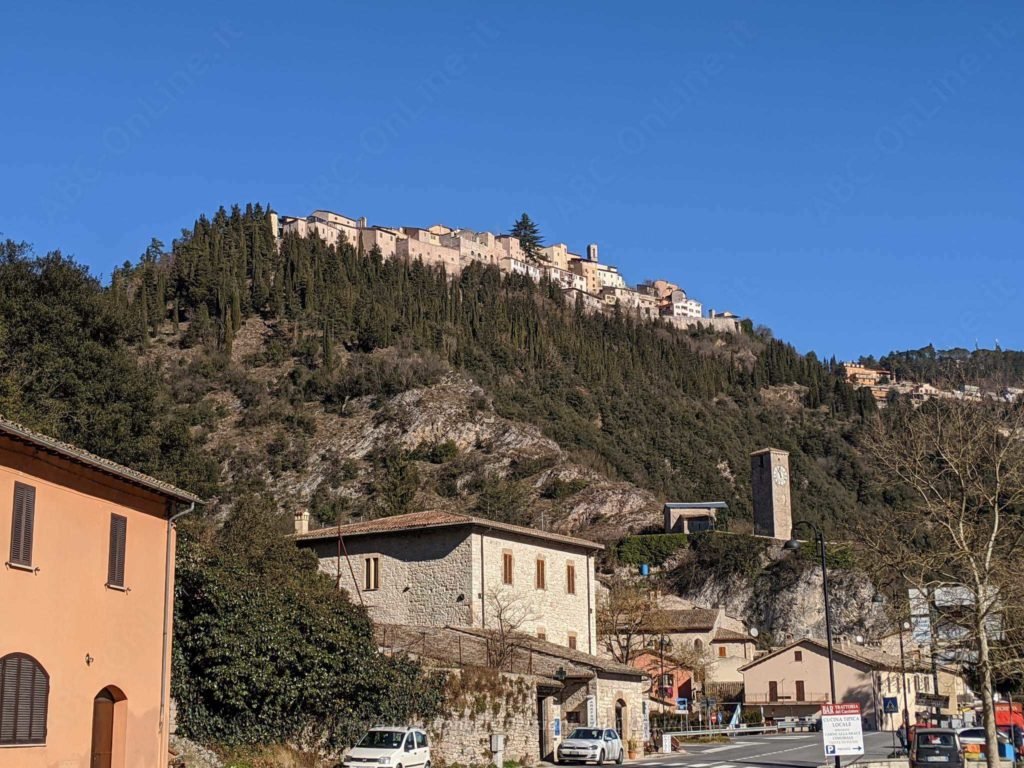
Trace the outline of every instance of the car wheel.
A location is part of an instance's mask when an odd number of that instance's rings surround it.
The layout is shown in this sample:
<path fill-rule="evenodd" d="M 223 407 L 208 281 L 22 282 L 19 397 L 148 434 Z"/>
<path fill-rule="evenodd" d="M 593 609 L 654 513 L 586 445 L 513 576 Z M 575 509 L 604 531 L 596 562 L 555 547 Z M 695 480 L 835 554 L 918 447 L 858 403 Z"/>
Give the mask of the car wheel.
<path fill-rule="evenodd" d="M 599 756 L 596 764 L 599 766 L 604 764 L 606 755 L 605 751 L 602 749 L 599 754 Z"/>
<path fill-rule="evenodd" d="M 624 750 L 620 747 L 616 761 L 616 764 L 621 765 L 623 764 L 625 757 Z"/>
<path fill-rule="evenodd" d="M 428 759 L 424 765 L 424 768 L 431 768 L 431 763 L 429 759 Z"/>

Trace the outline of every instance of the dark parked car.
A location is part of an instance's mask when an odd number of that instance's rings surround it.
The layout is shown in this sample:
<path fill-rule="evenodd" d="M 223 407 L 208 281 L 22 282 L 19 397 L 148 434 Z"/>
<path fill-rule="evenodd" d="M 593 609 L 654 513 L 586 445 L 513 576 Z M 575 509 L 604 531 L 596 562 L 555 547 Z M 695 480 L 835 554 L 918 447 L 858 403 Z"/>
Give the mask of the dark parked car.
<path fill-rule="evenodd" d="M 915 728 L 913 734 L 913 738 L 910 748 L 910 768 L 925 768 L 938 765 L 949 768 L 963 768 L 963 757 L 958 736 L 956 730 L 945 728 Z"/>

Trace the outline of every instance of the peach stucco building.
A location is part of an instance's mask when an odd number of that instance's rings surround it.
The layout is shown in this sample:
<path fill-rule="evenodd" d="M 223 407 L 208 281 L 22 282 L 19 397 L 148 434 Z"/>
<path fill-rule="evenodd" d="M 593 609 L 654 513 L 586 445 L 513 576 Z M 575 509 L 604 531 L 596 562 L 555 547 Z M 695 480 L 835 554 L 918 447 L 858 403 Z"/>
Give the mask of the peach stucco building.
<path fill-rule="evenodd" d="M 174 516 L 189 509 L 197 497 L 166 484 L 0 418 L 0 545 L 6 563 L 0 573 L 0 768 L 153 768 L 167 764 L 170 638 L 173 592 Z"/>

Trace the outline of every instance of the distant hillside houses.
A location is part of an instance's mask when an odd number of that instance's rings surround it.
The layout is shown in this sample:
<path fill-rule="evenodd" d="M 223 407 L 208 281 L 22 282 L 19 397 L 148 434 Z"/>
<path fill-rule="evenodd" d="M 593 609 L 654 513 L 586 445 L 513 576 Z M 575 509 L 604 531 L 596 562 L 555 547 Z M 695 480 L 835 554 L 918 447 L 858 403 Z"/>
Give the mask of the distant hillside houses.
<path fill-rule="evenodd" d="M 290 233 L 303 237 L 316 235 L 330 244 L 346 241 L 367 252 L 377 248 L 384 259 L 419 260 L 425 264 L 444 268 L 448 275 L 457 275 L 473 261 L 493 266 L 507 273 L 524 275 L 538 282 L 545 278 L 560 286 L 572 302 L 579 301 L 587 312 L 611 311 L 616 307 L 641 319 L 659 320 L 680 328 L 707 327 L 722 332 L 739 333 L 740 317 L 730 312 L 715 313 L 714 309 L 705 314 L 701 302 L 689 297 L 680 286 L 665 280 L 650 280 L 631 288 L 614 265 L 600 263 L 597 244 L 588 244 L 585 256 L 571 252 L 565 243 L 557 243 L 542 248 L 536 261 L 523 252 L 518 239 L 512 236 L 454 228 L 438 224 L 427 228 L 370 226 L 365 217 L 353 218 L 325 210 L 317 210 L 305 217 L 284 216 L 271 211 L 272 226 L 279 239 Z"/>
<path fill-rule="evenodd" d="M 856 362 L 842 363 L 842 372 L 847 382 L 856 388 L 868 388 L 879 406 L 884 408 L 892 394 L 907 396 L 916 404 L 935 398 L 955 399 L 976 401 L 989 400 L 1002 400 L 1006 402 L 1014 402 L 1024 394 L 1024 390 L 1013 387 L 1005 387 L 999 390 L 984 390 L 976 385 L 964 385 L 957 389 L 940 389 L 928 383 L 920 383 L 908 380 L 898 381 L 894 373 L 888 370 L 872 368 Z"/>

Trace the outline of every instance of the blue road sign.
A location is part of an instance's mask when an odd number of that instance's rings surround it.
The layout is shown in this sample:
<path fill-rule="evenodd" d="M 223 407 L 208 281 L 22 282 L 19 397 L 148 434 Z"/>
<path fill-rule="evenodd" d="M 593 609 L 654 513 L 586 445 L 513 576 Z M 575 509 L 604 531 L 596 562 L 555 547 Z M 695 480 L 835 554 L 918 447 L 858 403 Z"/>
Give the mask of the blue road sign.
<path fill-rule="evenodd" d="M 676 709 L 677 713 L 688 713 L 688 699 L 680 697 L 676 699 Z"/>
<path fill-rule="evenodd" d="M 899 712 L 897 697 L 883 697 L 883 711 L 887 714 L 895 714 Z"/>

